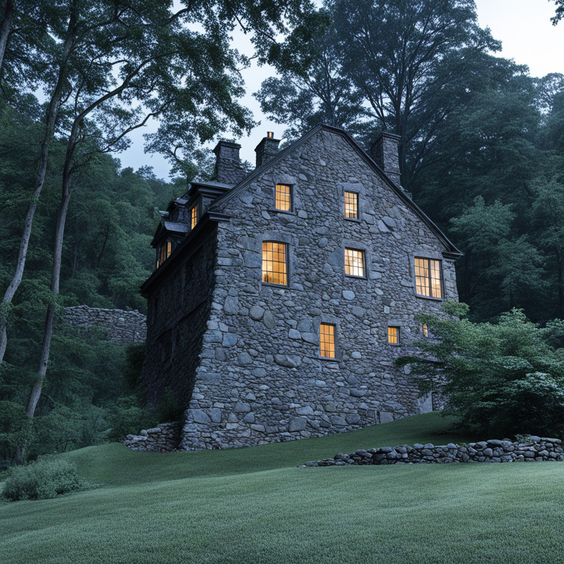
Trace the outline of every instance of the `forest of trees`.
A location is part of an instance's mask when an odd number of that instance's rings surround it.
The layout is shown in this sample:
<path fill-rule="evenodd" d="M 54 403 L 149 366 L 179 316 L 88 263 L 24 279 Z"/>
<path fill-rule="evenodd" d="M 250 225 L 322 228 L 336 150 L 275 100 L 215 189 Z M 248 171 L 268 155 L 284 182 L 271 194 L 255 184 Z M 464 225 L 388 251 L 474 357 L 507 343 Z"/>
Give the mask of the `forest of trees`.
<path fill-rule="evenodd" d="M 60 321 L 61 307 L 78 304 L 145 311 L 138 288 L 155 266 L 150 243 L 159 214 L 170 198 L 182 194 L 201 163 L 210 163 L 203 148 L 207 141 L 248 131 L 254 126 L 252 114 L 238 102 L 245 90 L 239 71 L 249 60 L 232 47 L 228 33 L 237 25 L 250 34 L 259 61 L 268 63 L 277 71 L 255 94 L 265 114 L 285 127 L 289 142 L 320 122 L 347 129 L 366 149 L 382 129 L 399 134 L 402 183 L 414 200 L 464 253 L 457 266 L 460 300 L 470 305 L 470 320 L 496 322 L 505 311 L 520 307 L 531 321 L 542 325 L 564 316 L 564 75 L 531 76 L 527 68 L 496 55 L 500 42 L 478 26 L 474 0 L 328 0 L 318 10 L 309 0 L 229 0 L 173 3 L 144 0 L 0 0 L 0 296 L 0 459 L 5 462 L 92 444 L 159 417 L 140 408 L 134 383 L 140 352 L 107 343 L 96 331 L 72 332 Z M 152 118 L 159 118 L 160 128 L 148 141 L 148 149 L 167 156 L 177 178 L 170 183 L 156 178 L 150 168 L 123 169 L 115 156 L 128 145 L 128 134 Z M 557 2 L 554 24 L 562 17 L 562 2 Z"/>

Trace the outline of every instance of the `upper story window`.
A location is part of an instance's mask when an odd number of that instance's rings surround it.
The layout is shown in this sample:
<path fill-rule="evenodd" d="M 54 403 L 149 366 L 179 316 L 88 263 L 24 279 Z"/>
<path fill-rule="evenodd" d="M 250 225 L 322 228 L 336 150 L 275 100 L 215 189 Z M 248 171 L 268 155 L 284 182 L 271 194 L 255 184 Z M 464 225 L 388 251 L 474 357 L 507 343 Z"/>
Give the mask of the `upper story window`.
<path fill-rule="evenodd" d="M 282 211 L 292 211 L 292 188 L 290 185 L 282 184 L 277 184 L 275 194 L 275 209 Z"/>
<path fill-rule="evenodd" d="M 348 219 L 359 219 L 358 200 L 358 193 L 346 191 L 344 193 L 344 217 Z"/>
<path fill-rule="evenodd" d="M 388 329 L 388 343 L 394 345 L 399 345 L 400 343 L 400 329 L 399 327 L 395 327 L 389 326 Z"/>
<path fill-rule="evenodd" d="M 415 257 L 415 270 L 416 292 L 419 295 L 439 299 L 443 298 L 441 267 L 441 261 L 437 260 Z"/>
<path fill-rule="evenodd" d="M 172 242 L 169 241 L 162 244 L 158 250 L 157 255 L 156 268 L 159 268 L 166 259 L 171 255 L 172 249 Z"/>
<path fill-rule="evenodd" d="M 288 284 L 288 245 L 284 243 L 274 242 L 263 242 L 262 249 L 262 282 L 287 286 Z"/>
<path fill-rule="evenodd" d="M 345 248 L 345 274 L 349 276 L 361 277 L 365 277 L 364 251 L 347 248 Z"/>
<path fill-rule="evenodd" d="M 320 325 L 320 357 L 327 358 L 336 359 L 336 348 L 335 329 L 335 325 L 322 323 Z"/>
<path fill-rule="evenodd" d="M 190 221 L 191 229 L 194 229 L 198 221 L 199 207 L 198 203 L 191 208 L 190 213 Z"/>

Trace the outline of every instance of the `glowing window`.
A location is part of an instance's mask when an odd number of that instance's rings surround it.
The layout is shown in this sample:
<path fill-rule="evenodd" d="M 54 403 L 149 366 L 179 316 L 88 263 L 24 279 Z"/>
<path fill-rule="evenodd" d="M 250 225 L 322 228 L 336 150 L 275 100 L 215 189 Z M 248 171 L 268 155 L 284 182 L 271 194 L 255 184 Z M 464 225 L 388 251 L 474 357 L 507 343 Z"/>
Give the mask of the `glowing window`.
<path fill-rule="evenodd" d="M 287 244 L 274 242 L 263 242 L 262 253 L 262 281 L 269 283 L 283 285 L 287 285 L 287 259 L 288 255 L 287 250 Z"/>
<path fill-rule="evenodd" d="M 280 184 L 276 184 L 275 203 L 275 208 L 282 211 L 292 211 L 292 189 L 290 185 Z"/>
<path fill-rule="evenodd" d="M 156 268 L 159 268 L 166 259 L 171 255 L 172 249 L 172 242 L 166 242 L 161 245 L 157 255 Z"/>
<path fill-rule="evenodd" d="M 349 276 L 363 277 L 365 276 L 364 259 L 364 251 L 345 248 L 345 274 Z"/>
<path fill-rule="evenodd" d="M 344 194 L 344 217 L 350 219 L 358 219 L 358 195 L 357 193 L 345 191 Z"/>
<path fill-rule="evenodd" d="M 336 358 L 335 335 L 335 325 L 320 323 L 320 356 L 326 358 Z"/>
<path fill-rule="evenodd" d="M 398 327 L 388 327 L 388 343 L 390 344 L 399 345 L 400 332 L 400 328 Z"/>
<path fill-rule="evenodd" d="M 194 229 L 198 221 L 198 204 L 197 204 L 191 208 L 190 213 L 191 229 Z"/>
<path fill-rule="evenodd" d="M 441 276 L 441 261 L 437 260 L 420 258 L 415 257 L 415 264 L 416 293 L 419 295 L 436 298 L 443 298 Z"/>
<path fill-rule="evenodd" d="M 427 324 L 423 324 L 422 327 L 422 332 L 424 337 L 427 338 L 429 337 L 429 330 Z"/>

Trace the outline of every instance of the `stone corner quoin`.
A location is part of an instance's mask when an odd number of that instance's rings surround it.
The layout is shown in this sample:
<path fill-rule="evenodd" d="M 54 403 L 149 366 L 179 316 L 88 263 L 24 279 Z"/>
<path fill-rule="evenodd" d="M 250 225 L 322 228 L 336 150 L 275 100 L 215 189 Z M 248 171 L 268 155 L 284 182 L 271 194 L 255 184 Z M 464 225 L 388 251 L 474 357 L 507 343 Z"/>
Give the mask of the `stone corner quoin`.
<path fill-rule="evenodd" d="M 393 365 L 394 358 L 416 350 L 409 343 L 422 337 L 422 328 L 413 318 L 420 313 L 439 313 L 442 300 L 457 300 L 454 261 L 460 253 L 414 204 L 398 184 L 397 139 L 392 134 L 378 140 L 369 156 L 343 131 L 319 125 L 284 151 L 277 152 L 278 141 L 267 136 L 257 148 L 257 168 L 248 175 L 240 168 L 237 144 L 221 142 L 216 146 L 218 181 L 192 184 L 187 194 L 168 205 L 154 239 L 158 267 L 141 289 L 148 300 L 147 355 L 142 374 L 150 403 L 157 404 L 168 394 L 187 407 L 178 446 L 184 450 L 240 447 L 340 433 L 440 408 L 440 397 L 419 398 L 418 386 L 408 372 Z M 433 290 L 439 297 L 417 294 L 415 260 L 436 271 Z M 320 333 L 329 330 L 332 347 L 331 358 L 322 356 Z M 356 203 L 356 217 L 345 217 L 345 198 L 352 198 Z M 284 278 L 265 279 L 264 269 L 284 270 Z M 389 327 L 397 329 L 398 343 L 389 343 Z M 352 260 L 355 275 L 346 274 Z M 278 198 L 279 189 L 287 200 L 281 204 Z M 267 256 L 265 248 L 278 252 Z"/>

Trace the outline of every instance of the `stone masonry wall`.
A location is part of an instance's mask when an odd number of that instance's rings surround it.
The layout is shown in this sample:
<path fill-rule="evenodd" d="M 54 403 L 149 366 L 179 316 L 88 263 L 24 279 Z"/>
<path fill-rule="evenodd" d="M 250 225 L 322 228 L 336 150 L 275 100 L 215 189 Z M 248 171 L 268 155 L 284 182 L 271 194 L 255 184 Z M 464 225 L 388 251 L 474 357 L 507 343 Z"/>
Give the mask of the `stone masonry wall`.
<path fill-rule="evenodd" d="M 168 276 L 167 281 L 153 292 L 148 302 L 149 324 L 145 360 L 141 377 L 147 389 L 147 401 L 154 406 L 158 405 L 165 396 L 181 404 L 188 405 L 191 396 L 196 367 L 200 360 L 199 356 L 202 350 L 202 342 L 211 310 L 215 256 L 215 230 L 202 235 L 198 244 L 176 259 L 174 271 Z"/>
<path fill-rule="evenodd" d="M 107 333 L 108 340 L 120 344 L 137 343 L 141 343 L 145 342 L 147 329 L 146 322 L 146 316 L 140 313 L 136 310 L 132 311 L 127 311 L 116 309 L 92 308 L 85 305 L 69 307 L 64 308 L 63 318 L 72 326 L 77 327 L 94 327 L 104 329 Z"/>
<path fill-rule="evenodd" d="M 416 444 L 412 447 L 408 445 L 374 448 L 366 450 L 360 449 L 350 454 L 338 453 L 335 457 L 317 461 L 308 462 L 300 467 L 360 465 L 415 464 L 482 462 L 496 463 L 509 462 L 518 462 L 560 461 L 564 460 L 564 451 L 561 440 L 553 438 L 543 438 L 531 435 L 527 440 L 513 442 L 506 440 L 492 439 L 466 445 L 459 445 L 451 443 L 445 446 L 436 446 L 432 444 Z"/>
<path fill-rule="evenodd" d="M 255 179 L 216 210 L 231 215 L 231 222 L 218 225 L 218 251 L 215 264 L 215 287 L 191 401 L 186 416 L 181 447 L 185 449 L 229 448 L 321 436 L 365 427 L 437 408 L 437 398 L 419 398 L 417 384 L 408 372 L 393 366 L 394 358 L 414 351 L 409 342 L 423 335 L 414 317 L 418 313 L 439 313 L 441 301 L 415 296 L 413 256 L 442 260 L 445 299 L 457 300 L 453 262 L 443 257 L 444 247 L 435 234 L 361 157 L 342 136 L 323 129 Z M 263 241 L 287 242 L 289 251 L 289 283 L 288 288 L 261 283 L 261 250 Z M 355 278 L 344 275 L 344 247 L 365 251 L 366 278 Z M 321 359 L 319 352 L 319 323 L 336 325 L 337 359 Z M 295 206 L 291 213 L 274 210 L 274 190 L 277 183 L 292 185 Z M 344 190 L 358 192 L 360 203 L 360 220 L 346 220 L 343 216 Z M 400 327 L 401 345 L 394 346 L 387 344 L 387 326 Z"/>
<path fill-rule="evenodd" d="M 165 424 L 159 424 L 157 427 L 140 431 L 140 435 L 128 435 L 120 441 L 132 450 L 141 451 L 164 452 L 168 452 L 176 450 L 178 445 L 179 439 L 180 423 L 167 423 Z"/>

